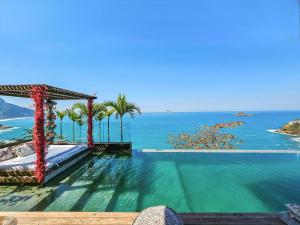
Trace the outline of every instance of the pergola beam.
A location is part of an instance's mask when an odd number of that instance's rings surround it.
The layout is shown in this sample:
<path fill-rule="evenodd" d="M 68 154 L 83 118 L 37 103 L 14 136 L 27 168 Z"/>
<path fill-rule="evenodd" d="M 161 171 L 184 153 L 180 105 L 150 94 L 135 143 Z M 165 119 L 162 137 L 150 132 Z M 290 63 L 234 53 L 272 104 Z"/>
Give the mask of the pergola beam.
<path fill-rule="evenodd" d="M 89 99 L 96 99 L 96 97 L 91 95 L 88 95 L 77 92 L 72 91 L 65 89 L 54 87 L 49 85 L 41 84 L 31 84 L 29 85 L 0 85 L 0 95 L 9 96 L 20 97 L 31 98 L 30 94 L 33 87 L 39 87 L 44 86 L 47 98 L 47 99 L 52 100 L 68 100 Z"/>
<path fill-rule="evenodd" d="M 47 96 L 46 98 L 50 100 L 75 100 L 84 99 L 81 97 L 74 97 L 76 96 L 71 97 L 68 95 L 57 93 L 55 93 L 47 92 Z M 30 91 L 27 92 L 23 91 L 0 91 L 0 95 L 6 96 L 21 97 L 28 98 L 28 96 L 30 93 Z"/>

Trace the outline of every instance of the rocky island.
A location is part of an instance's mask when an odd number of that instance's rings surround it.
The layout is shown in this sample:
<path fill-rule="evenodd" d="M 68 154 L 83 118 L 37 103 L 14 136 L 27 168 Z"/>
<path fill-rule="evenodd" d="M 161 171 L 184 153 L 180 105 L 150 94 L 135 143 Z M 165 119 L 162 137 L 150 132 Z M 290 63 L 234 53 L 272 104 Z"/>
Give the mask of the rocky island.
<path fill-rule="evenodd" d="M 2 130 L 6 130 L 11 128 L 13 127 L 7 126 L 5 126 L 0 124 L 0 132 Z"/>
<path fill-rule="evenodd" d="M 235 116 L 244 117 L 256 116 L 254 115 L 256 114 L 250 114 L 242 112 L 238 112 L 240 113 L 235 114 Z"/>
<path fill-rule="evenodd" d="M 281 128 L 275 131 L 276 133 L 280 133 L 290 135 L 300 135 L 300 118 L 299 120 L 295 120 L 290 122 L 286 124 Z"/>

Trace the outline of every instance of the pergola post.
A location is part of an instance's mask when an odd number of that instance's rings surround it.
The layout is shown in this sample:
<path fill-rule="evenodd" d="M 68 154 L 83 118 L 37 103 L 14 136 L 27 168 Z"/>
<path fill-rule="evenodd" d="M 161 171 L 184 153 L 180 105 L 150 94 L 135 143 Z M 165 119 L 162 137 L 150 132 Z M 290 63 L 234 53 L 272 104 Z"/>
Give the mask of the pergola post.
<path fill-rule="evenodd" d="M 43 183 L 44 182 L 45 174 L 45 157 L 46 153 L 45 151 L 46 143 L 44 131 L 44 125 L 45 121 L 44 114 L 44 103 L 46 95 L 46 88 L 43 86 L 33 86 L 31 90 L 31 98 L 33 99 L 35 108 L 34 122 L 33 137 L 33 144 L 35 149 L 36 155 L 36 162 L 35 175 L 39 183 Z"/>
<path fill-rule="evenodd" d="M 55 122 L 56 116 L 54 112 L 54 107 L 55 109 L 56 102 L 53 101 L 48 99 L 46 102 L 45 106 L 46 112 L 46 127 L 45 131 L 46 141 L 47 145 L 50 145 L 54 143 L 55 135 L 56 135 L 55 130 L 56 126 Z"/>
<path fill-rule="evenodd" d="M 88 101 L 87 105 L 88 111 L 88 121 L 87 119 L 88 126 L 87 135 L 88 143 L 88 147 L 91 148 L 92 148 L 94 144 L 93 143 L 93 99 L 89 98 Z"/>

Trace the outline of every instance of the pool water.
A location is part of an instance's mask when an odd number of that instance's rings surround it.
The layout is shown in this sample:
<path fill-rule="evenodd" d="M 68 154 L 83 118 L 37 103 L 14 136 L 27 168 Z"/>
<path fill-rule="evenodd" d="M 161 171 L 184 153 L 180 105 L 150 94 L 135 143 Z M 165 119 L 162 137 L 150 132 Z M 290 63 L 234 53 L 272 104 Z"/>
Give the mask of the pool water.
<path fill-rule="evenodd" d="M 300 157 L 296 154 L 272 154 L 246 153 L 242 154 L 234 153 L 227 154 L 221 153 L 146 153 L 135 151 L 132 157 L 120 157 L 113 155 L 91 155 L 58 177 L 51 181 L 43 188 L 35 186 L 0 186 L 0 211 L 28 211 L 32 210 L 45 211 L 140 211 L 146 207 L 163 204 L 171 207 L 180 212 L 271 212 L 285 210 L 285 203 L 300 202 Z"/>

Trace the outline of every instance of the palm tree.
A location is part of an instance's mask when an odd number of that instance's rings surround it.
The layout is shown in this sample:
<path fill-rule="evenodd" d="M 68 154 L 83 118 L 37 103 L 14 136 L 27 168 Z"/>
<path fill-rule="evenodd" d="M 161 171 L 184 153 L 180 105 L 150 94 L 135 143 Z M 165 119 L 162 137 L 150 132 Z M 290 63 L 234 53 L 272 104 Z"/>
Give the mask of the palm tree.
<path fill-rule="evenodd" d="M 68 113 L 65 109 L 65 111 L 58 111 L 57 109 L 56 114 L 57 116 L 60 120 L 60 137 L 61 141 L 63 139 L 62 126 L 62 122 L 64 118 Z"/>
<path fill-rule="evenodd" d="M 79 142 L 81 142 L 81 134 L 82 126 L 84 125 L 83 116 L 84 115 L 80 114 L 77 119 L 76 121 L 79 127 Z"/>
<path fill-rule="evenodd" d="M 110 142 L 110 118 L 115 111 L 115 109 L 110 107 L 106 107 L 105 109 L 105 113 L 107 118 L 107 122 L 108 122 L 107 126 L 108 142 Z"/>
<path fill-rule="evenodd" d="M 77 102 L 79 103 L 76 103 L 72 106 L 72 110 L 76 110 L 78 109 L 80 113 L 80 115 L 82 115 L 86 117 L 88 117 L 88 109 L 86 105 L 87 104 L 85 104 L 81 102 Z M 95 118 L 98 114 L 104 110 L 105 110 L 105 106 L 102 104 L 98 103 L 94 103 L 93 106 L 92 113 L 92 117 Z M 101 122 L 100 120 L 99 124 Z"/>
<path fill-rule="evenodd" d="M 96 120 L 98 121 L 99 131 L 99 140 L 101 143 L 101 122 L 106 116 L 105 112 L 101 111 L 96 115 Z"/>
<path fill-rule="evenodd" d="M 88 115 L 88 110 L 87 106 L 83 103 L 81 102 L 77 102 L 79 103 L 75 103 L 72 107 L 72 110 L 75 110 L 77 109 L 81 112 L 79 113 L 87 117 Z M 93 105 L 92 116 L 94 117 L 101 111 L 105 110 L 105 106 L 102 104 L 98 103 L 94 103 Z"/>
<path fill-rule="evenodd" d="M 116 114 L 116 118 L 120 117 L 120 128 L 121 138 L 121 142 L 123 142 L 123 116 L 128 113 L 132 118 L 133 118 L 136 113 L 142 114 L 140 109 L 137 105 L 133 103 L 127 102 L 126 96 L 124 95 L 119 94 L 119 95 L 116 102 L 110 101 L 105 103 L 106 106 L 109 106 L 113 108 L 114 109 Z"/>
<path fill-rule="evenodd" d="M 75 123 L 78 119 L 79 115 L 73 110 L 67 110 L 68 114 L 68 116 L 72 122 L 73 139 L 73 142 L 75 142 Z"/>

